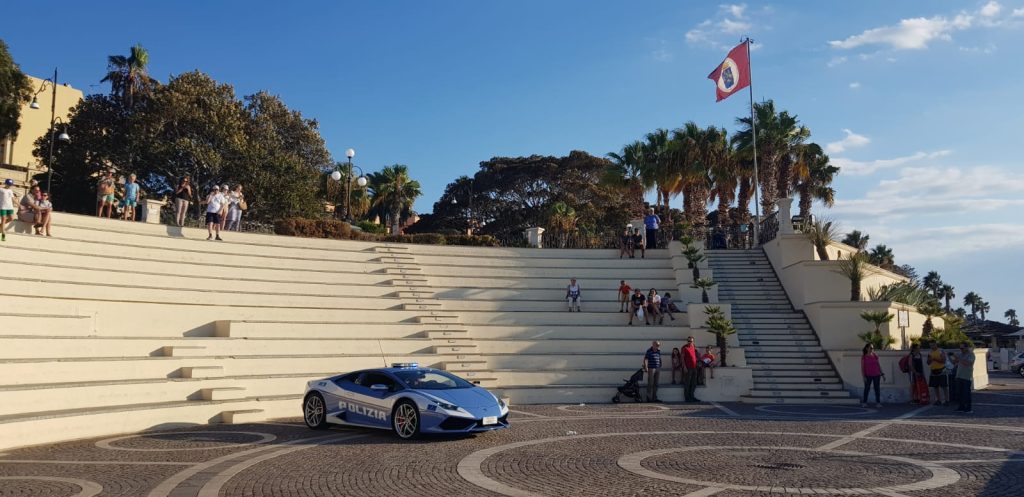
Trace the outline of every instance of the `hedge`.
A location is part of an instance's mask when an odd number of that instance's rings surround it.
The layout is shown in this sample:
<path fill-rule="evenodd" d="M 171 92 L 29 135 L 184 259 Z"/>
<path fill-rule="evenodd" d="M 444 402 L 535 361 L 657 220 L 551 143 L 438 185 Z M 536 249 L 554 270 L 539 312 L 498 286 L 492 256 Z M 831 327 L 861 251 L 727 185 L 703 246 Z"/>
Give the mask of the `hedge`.
<path fill-rule="evenodd" d="M 319 219 L 287 218 L 276 222 L 274 226 L 274 232 L 279 235 L 313 238 L 372 241 L 419 244 L 442 245 L 484 246 L 496 247 L 500 245 L 499 241 L 491 235 L 445 235 L 434 233 L 389 235 L 370 233 L 353 229 L 347 222 L 331 219 Z"/>

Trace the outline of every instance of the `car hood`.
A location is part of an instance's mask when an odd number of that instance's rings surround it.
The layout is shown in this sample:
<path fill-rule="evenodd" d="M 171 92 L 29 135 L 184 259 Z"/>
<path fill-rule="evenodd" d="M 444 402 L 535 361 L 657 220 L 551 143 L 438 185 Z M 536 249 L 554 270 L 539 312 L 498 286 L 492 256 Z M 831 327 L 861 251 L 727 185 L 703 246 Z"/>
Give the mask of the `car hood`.
<path fill-rule="evenodd" d="M 475 408 L 497 406 L 498 402 L 495 400 L 495 396 L 485 389 L 480 387 L 474 387 L 470 388 L 465 388 L 445 390 L 418 390 L 429 396 L 435 397 L 444 402 L 467 408 Z"/>

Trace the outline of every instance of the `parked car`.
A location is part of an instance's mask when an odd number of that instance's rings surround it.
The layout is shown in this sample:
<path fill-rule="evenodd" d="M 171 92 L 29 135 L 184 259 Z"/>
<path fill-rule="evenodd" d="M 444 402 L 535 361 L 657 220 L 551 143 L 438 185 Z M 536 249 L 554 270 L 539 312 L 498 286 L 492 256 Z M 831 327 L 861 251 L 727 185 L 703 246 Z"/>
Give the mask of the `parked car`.
<path fill-rule="evenodd" d="M 1013 372 L 1023 377 L 1024 377 L 1024 352 L 1011 356 L 1008 369 Z"/>

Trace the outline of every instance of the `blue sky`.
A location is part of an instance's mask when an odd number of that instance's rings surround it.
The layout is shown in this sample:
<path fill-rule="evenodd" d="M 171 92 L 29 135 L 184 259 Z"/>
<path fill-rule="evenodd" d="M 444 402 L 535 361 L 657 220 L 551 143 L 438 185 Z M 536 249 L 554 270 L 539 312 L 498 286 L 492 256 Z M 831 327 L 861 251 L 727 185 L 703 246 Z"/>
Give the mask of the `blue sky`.
<path fill-rule="evenodd" d="M 473 172 L 481 161 L 497 155 L 564 154 L 576 148 L 600 156 L 657 127 L 674 128 L 688 120 L 734 128 L 734 118 L 747 111 L 745 98 L 735 97 L 717 104 L 707 75 L 744 34 L 756 40 L 753 62 L 755 99 L 770 98 L 800 118 L 843 170 L 836 182 L 838 203 L 827 215 L 894 248 L 898 262 L 936 270 L 957 287 L 958 298 L 971 289 L 983 294 L 998 318 L 1010 306 L 1024 313 L 1024 263 L 1019 255 L 1024 247 L 1024 167 L 1016 150 L 1024 123 L 1022 98 L 1024 1 L 905 1 L 723 3 L 660 1 L 638 3 L 601 0 L 486 2 L 464 1 L 310 2 L 311 8 L 282 8 L 279 2 L 104 2 L 100 8 L 64 1 L 51 10 L 24 0 L 6 4 L 3 37 L 25 72 L 44 77 L 59 65 L 62 80 L 89 93 L 107 90 L 100 83 L 107 54 L 123 54 L 136 42 L 151 51 L 151 74 L 160 79 L 197 68 L 235 86 L 239 96 L 266 89 L 321 123 L 321 131 L 336 158 L 353 146 L 357 164 L 369 171 L 391 163 L 408 164 L 426 193 L 415 208 L 427 213 L 450 179 Z"/>

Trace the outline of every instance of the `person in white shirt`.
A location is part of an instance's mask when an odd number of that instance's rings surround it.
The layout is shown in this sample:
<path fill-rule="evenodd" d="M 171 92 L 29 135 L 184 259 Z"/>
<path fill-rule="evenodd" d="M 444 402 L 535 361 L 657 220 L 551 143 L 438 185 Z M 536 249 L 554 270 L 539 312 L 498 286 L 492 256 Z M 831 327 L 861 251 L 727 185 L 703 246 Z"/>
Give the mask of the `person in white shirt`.
<path fill-rule="evenodd" d="M 223 241 L 220 236 L 221 224 L 221 211 L 226 202 L 225 196 L 221 193 L 219 186 L 214 185 L 209 195 L 206 200 L 207 205 L 206 214 L 206 221 L 208 229 L 208 240 L 214 239 L 214 230 L 216 230 L 216 240 Z"/>
<path fill-rule="evenodd" d="M 567 286 L 567 290 L 565 298 L 568 303 L 569 311 L 571 313 L 574 309 L 578 312 L 581 312 L 581 289 L 575 278 L 571 278 L 570 284 Z"/>
<path fill-rule="evenodd" d="M 13 221 L 15 210 L 15 200 L 19 195 L 12 189 L 14 182 L 12 179 L 6 179 L 2 188 L 0 188 L 0 241 L 6 241 L 6 228 L 7 224 Z"/>

